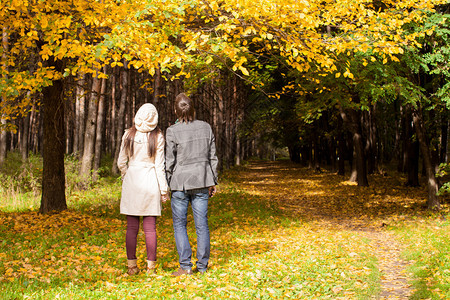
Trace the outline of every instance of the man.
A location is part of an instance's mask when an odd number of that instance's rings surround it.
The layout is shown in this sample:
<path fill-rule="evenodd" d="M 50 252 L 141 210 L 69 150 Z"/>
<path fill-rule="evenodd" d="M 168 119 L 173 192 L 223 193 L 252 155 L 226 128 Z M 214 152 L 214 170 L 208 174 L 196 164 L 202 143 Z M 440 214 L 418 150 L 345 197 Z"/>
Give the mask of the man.
<path fill-rule="evenodd" d="M 203 273 L 207 271 L 210 254 L 210 238 L 207 214 L 209 197 L 213 196 L 216 192 L 218 159 L 216 155 L 215 138 L 210 125 L 206 122 L 195 119 L 195 111 L 193 101 L 183 93 L 177 96 L 175 102 L 175 112 L 178 119 L 176 123 L 168 128 L 166 134 L 166 175 L 172 194 L 171 203 L 174 232 L 180 267 L 177 271 L 173 272 L 171 276 L 190 275 L 197 271 Z M 196 269 L 192 270 L 193 265 L 191 261 L 192 252 L 187 233 L 187 215 L 189 202 L 191 203 L 197 235 L 197 258 Z"/>

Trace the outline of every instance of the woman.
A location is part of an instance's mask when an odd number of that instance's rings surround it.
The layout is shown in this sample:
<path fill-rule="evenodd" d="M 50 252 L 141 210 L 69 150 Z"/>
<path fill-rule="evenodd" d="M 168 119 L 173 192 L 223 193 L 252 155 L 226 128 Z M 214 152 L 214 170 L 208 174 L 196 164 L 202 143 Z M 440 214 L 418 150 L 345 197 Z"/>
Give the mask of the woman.
<path fill-rule="evenodd" d="M 142 105 L 136 114 L 133 126 L 125 132 L 122 138 L 122 142 L 117 164 L 122 174 L 123 181 L 120 208 L 120 213 L 127 216 L 126 246 L 128 274 L 133 275 L 139 273 L 136 254 L 137 238 L 141 215 L 143 218 L 143 225 L 147 254 L 147 273 L 154 273 L 156 269 L 156 254 L 157 246 L 156 223 L 157 216 L 161 216 L 161 203 L 167 200 L 168 187 L 165 176 L 164 137 L 161 131 L 157 126 L 158 120 L 158 115 L 156 107 L 149 103 Z"/>

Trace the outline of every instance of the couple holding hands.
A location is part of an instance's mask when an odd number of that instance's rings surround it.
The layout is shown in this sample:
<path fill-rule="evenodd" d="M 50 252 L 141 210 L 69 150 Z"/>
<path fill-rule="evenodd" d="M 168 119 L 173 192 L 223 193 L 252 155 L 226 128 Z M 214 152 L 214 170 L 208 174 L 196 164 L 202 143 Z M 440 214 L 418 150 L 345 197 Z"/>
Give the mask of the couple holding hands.
<path fill-rule="evenodd" d="M 176 123 L 167 129 L 165 138 L 158 126 L 158 114 L 155 106 L 149 103 L 142 105 L 136 113 L 133 126 L 123 134 L 120 152 L 117 163 L 123 177 L 120 213 L 127 216 L 126 246 L 128 274 L 133 275 L 139 273 L 136 254 L 137 238 L 142 215 L 147 255 L 147 273 L 156 272 L 156 259 L 157 245 L 156 220 L 161 214 L 161 203 L 169 200 L 169 189 L 171 193 L 171 203 L 174 233 L 180 267 L 171 276 L 190 275 L 196 272 L 206 272 L 210 255 L 210 237 L 208 223 L 208 199 L 216 193 L 218 159 L 216 154 L 214 133 L 208 123 L 195 119 L 195 109 L 191 99 L 183 93 L 177 96 L 175 102 Z M 191 259 L 192 252 L 187 233 L 187 215 L 189 202 L 191 203 L 197 236 L 197 264 L 193 271 Z"/>

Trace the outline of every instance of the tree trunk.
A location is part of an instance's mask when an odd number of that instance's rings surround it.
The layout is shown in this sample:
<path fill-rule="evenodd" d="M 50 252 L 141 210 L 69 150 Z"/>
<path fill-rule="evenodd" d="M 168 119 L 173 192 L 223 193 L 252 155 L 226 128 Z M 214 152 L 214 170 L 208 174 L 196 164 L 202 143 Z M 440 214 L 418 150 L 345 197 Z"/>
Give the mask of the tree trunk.
<path fill-rule="evenodd" d="M 81 152 L 84 146 L 84 140 L 85 118 L 85 93 L 86 95 L 85 87 L 85 83 L 86 75 L 82 73 L 77 81 L 76 95 L 75 114 L 75 122 L 74 145 L 74 152 L 78 154 L 80 158 L 82 154 Z"/>
<path fill-rule="evenodd" d="M 101 158 L 102 152 L 102 144 L 104 128 L 105 118 L 105 99 L 106 85 L 107 83 L 105 77 L 101 81 L 101 88 L 99 98 L 98 108 L 97 121 L 95 144 L 94 167 L 94 181 L 98 180 L 98 176 L 97 172 L 100 167 Z"/>
<path fill-rule="evenodd" d="M 405 172 L 405 160 L 406 152 L 405 145 L 406 141 L 405 132 L 406 124 L 405 126 L 406 119 L 405 121 L 406 116 L 402 105 L 399 109 L 399 117 L 400 121 L 396 120 L 396 136 L 395 145 L 397 160 L 397 171 L 400 172 Z"/>
<path fill-rule="evenodd" d="M 127 63 L 128 62 L 124 61 L 124 67 L 121 71 L 120 78 L 120 91 L 121 95 L 120 99 L 119 110 L 117 116 L 117 121 L 116 142 L 115 151 L 112 169 L 112 174 L 118 174 L 119 172 L 117 165 L 117 160 L 120 152 L 120 148 L 122 136 L 124 132 L 124 116 L 125 112 L 128 93 L 128 72 Z"/>
<path fill-rule="evenodd" d="M 28 155 L 29 151 L 28 140 L 29 133 L 30 113 L 28 113 L 26 117 L 22 119 L 23 125 L 23 129 L 21 134 L 19 147 L 21 155 L 22 161 L 25 162 L 28 160 Z"/>
<path fill-rule="evenodd" d="M 224 108 L 223 91 L 223 87 L 218 87 L 217 110 L 215 110 L 217 118 L 216 141 L 218 147 L 218 151 L 219 167 L 218 166 L 219 172 L 223 170 L 224 166 L 225 150 L 224 152 L 225 145 L 224 140 L 225 142 L 225 138 L 224 131 L 225 133 L 224 118 Z M 213 88 L 212 84 L 209 88 L 210 88 L 212 95 Z"/>
<path fill-rule="evenodd" d="M 338 116 L 338 134 L 337 138 L 338 148 L 338 175 L 340 175 L 344 176 L 345 175 L 345 171 L 346 149 L 346 141 L 344 133 L 343 122 L 342 118 Z"/>
<path fill-rule="evenodd" d="M 351 109 L 347 112 L 341 111 L 341 115 L 343 120 L 347 123 L 350 130 L 352 134 L 352 138 L 354 149 L 354 159 L 355 169 L 357 173 L 356 176 L 356 181 L 358 184 L 358 186 L 368 186 L 367 172 L 363 141 L 361 126 L 360 112 L 353 109 Z"/>
<path fill-rule="evenodd" d="M 407 181 L 406 186 L 414 187 L 419 186 L 419 146 L 420 148 L 418 140 L 413 141 L 414 129 L 412 125 L 412 120 L 411 109 L 409 105 L 408 107 L 404 109 L 405 114 L 404 117 L 404 126 L 403 130 L 404 134 L 404 144 L 405 153 L 403 154 L 404 158 L 404 165 L 403 169 L 408 173 L 408 177 Z"/>
<path fill-rule="evenodd" d="M 85 129 L 84 138 L 84 142 L 83 155 L 81 161 L 80 175 L 85 183 L 89 178 L 93 163 L 95 142 L 95 135 L 97 124 L 97 119 L 98 107 L 101 84 L 101 80 L 98 76 L 98 74 L 94 74 L 92 82 L 92 91 L 88 107 L 88 112 Z"/>
<path fill-rule="evenodd" d="M 154 76 L 153 96 L 153 103 L 156 107 L 158 104 L 161 93 L 161 89 L 162 83 L 161 71 L 160 68 L 156 68 Z"/>
<path fill-rule="evenodd" d="M 239 100 L 241 93 L 239 93 L 240 90 L 237 85 L 237 77 L 233 75 L 233 100 L 235 107 L 236 116 L 235 121 L 235 137 L 236 141 L 235 146 L 235 165 L 241 165 L 241 162 L 243 158 L 243 153 L 241 143 L 241 138 L 239 135 L 239 129 L 242 123 L 244 116 L 244 110 L 242 109 L 242 105 L 239 104 L 244 102 Z"/>
<path fill-rule="evenodd" d="M 371 106 L 369 110 L 364 112 L 364 124 L 366 132 L 366 139 L 365 154 L 367 158 L 367 173 L 373 175 L 377 168 L 376 155 L 376 129 L 374 117 L 375 107 Z"/>
<path fill-rule="evenodd" d="M 41 129 L 40 119 L 40 115 L 42 115 L 36 112 L 36 110 L 34 103 L 33 106 L 30 115 L 31 113 L 30 120 L 31 125 L 30 132 L 31 130 L 30 138 L 30 142 L 31 148 L 34 154 L 38 153 L 39 151 L 39 133 Z"/>
<path fill-rule="evenodd" d="M 3 164 L 6 158 L 7 154 L 7 134 L 5 130 L 4 131 L 3 126 L 1 127 L 0 128 L 0 165 Z M 7 62 L 8 44 L 8 39 L 7 28 L 3 26 L 2 33 L 2 45 L 3 49 L 2 53 L 2 61 L 4 62 L 3 66 L 4 68 L 8 68 Z M 0 121 L 2 125 L 6 125 L 6 120 L 2 117 Z M 2 98 L 2 102 L 7 102 L 5 101 L 7 100 Z M 6 80 L 7 79 L 5 74 L 4 76 Z"/>
<path fill-rule="evenodd" d="M 441 132 L 440 155 L 439 162 L 442 163 L 446 163 L 447 161 L 448 141 L 448 136 L 449 132 L 448 129 L 449 124 L 448 117 L 448 111 L 446 108 L 442 114 L 441 121 Z"/>
<path fill-rule="evenodd" d="M 419 141 L 422 153 L 423 161 L 426 172 L 427 181 L 428 187 L 428 196 L 427 205 L 428 209 L 433 209 L 440 210 L 440 205 L 439 198 L 437 194 L 438 190 L 438 184 L 436 180 L 435 174 L 435 170 L 431 160 L 431 156 L 429 147 L 426 138 L 425 134 L 425 130 L 422 119 L 422 112 L 420 108 L 414 109 L 412 113 L 413 117 L 413 121 L 417 137 Z"/>
<path fill-rule="evenodd" d="M 40 213 L 47 213 L 53 211 L 61 211 L 67 209 L 65 194 L 65 180 L 64 157 L 65 151 L 64 112 L 63 93 L 64 87 L 62 79 L 53 81 L 53 85 L 43 88 L 42 108 L 43 112 L 43 162 L 42 191 Z M 62 61 L 57 61 L 52 64 L 56 70 L 61 71 L 64 69 Z"/>

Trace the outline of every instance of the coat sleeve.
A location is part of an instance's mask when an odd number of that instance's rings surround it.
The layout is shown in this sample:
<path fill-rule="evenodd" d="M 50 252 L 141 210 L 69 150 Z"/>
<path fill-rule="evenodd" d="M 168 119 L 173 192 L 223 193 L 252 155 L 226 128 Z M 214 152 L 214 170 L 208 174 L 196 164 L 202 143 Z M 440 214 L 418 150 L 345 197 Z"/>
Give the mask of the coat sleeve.
<path fill-rule="evenodd" d="M 166 180 L 165 171 L 165 159 L 164 152 L 165 143 L 163 134 L 162 133 L 158 135 L 157 145 L 157 149 L 155 159 L 155 165 L 156 173 L 160 190 L 161 194 L 167 194 L 168 190 L 168 185 Z"/>
<path fill-rule="evenodd" d="M 166 132 L 166 154 L 165 152 L 166 175 L 167 181 L 169 185 L 172 177 L 174 168 L 176 163 L 176 155 L 177 151 L 175 139 L 174 135 L 171 128 L 169 127 Z"/>
<path fill-rule="evenodd" d="M 121 173 L 122 177 L 126 174 L 128 167 L 127 162 L 128 164 L 128 157 L 124 148 L 124 147 L 125 140 L 127 133 L 126 131 L 122 137 L 122 138 L 120 150 L 117 162 L 117 165 Z"/>
<path fill-rule="evenodd" d="M 215 137 L 213 131 L 212 133 L 212 129 L 210 129 L 211 131 L 210 136 L 211 134 L 210 141 L 210 149 L 209 158 L 211 169 L 213 173 L 214 177 L 214 181 L 217 186 L 218 182 L 218 158 L 216 152 Z"/>

